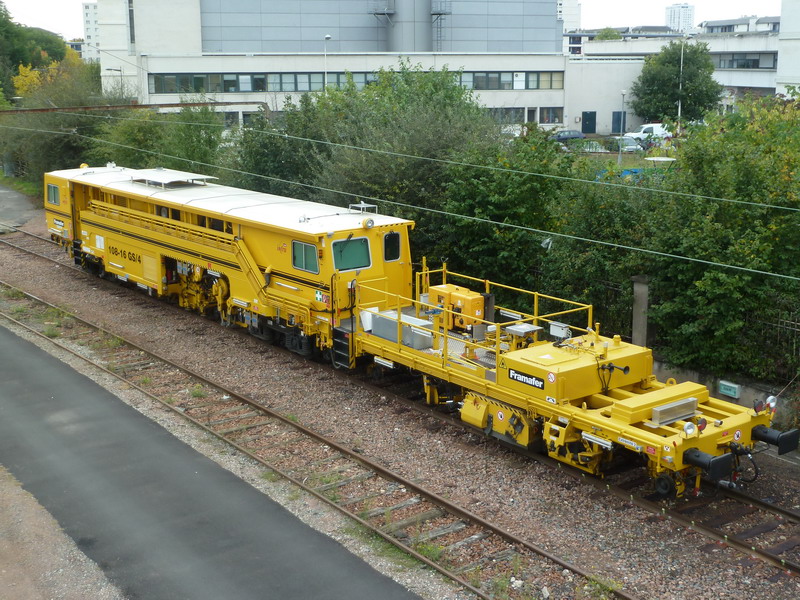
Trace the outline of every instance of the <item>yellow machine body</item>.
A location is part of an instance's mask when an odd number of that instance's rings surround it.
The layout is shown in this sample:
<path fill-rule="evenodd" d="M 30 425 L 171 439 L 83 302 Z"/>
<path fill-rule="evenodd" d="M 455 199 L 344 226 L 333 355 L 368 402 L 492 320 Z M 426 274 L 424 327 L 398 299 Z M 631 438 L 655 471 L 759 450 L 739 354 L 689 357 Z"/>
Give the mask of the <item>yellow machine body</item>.
<path fill-rule="evenodd" d="M 361 205 L 347 209 L 216 185 L 202 175 L 162 169 L 137 170 L 111 166 L 96 168 L 87 167 L 50 173 L 45 176 L 47 224 L 53 238 L 70 248 L 77 261 L 104 276 L 111 276 L 136 285 L 153 295 L 168 297 L 184 307 L 204 313 L 216 313 L 225 324 L 246 327 L 260 336 L 288 335 L 288 347 L 308 356 L 316 350 L 333 350 L 336 328 L 342 327 L 341 338 L 347 337 L 357 283 L 368 281 L 383 293 L 410 295 L 412 278 L 408 232 L 414 222 L 369 212 L 372 207 Z M 339 363 L 349 367 L 354 357 L 347 351 L 339 354 Z"/>
<path fill-rule="evenodd" d="M 656 380 L 651 350 L 599 334 L 589 305 L 517 289 L 442 269 L 412 271 L 408 233 L 414 222 L 371 212 L 374 207 L 360 203 L 347 209 L 212 184 L 207 176 L 164 169 L 131 170 L 113 165 L 94 168 L 84 167 L 45 174 L 45 213 L 51 237 L 68 248 L 77 263 L 101 276 L 118 279 L 192 310 L 218 317 L 223 324 L 245 327 L 256 337 L 277 341 L 305 357 L 320 353 L 338 367 L 352 368 L 360 358 L 386 367 L 405 366 L 424 375 L 426 399 L 432 404 L 450 403 L 466 423 L 516 446 L 544 451 L 554 458 L 597 476 L 619 454 L 632 453 L 644 459 L 652 478 L 667 478 L 679 493 L 705 472 L 718 479 L 731 473 L 737 456 L 751 449 L 756 440 L 766 440 L 785 449 L 797 445 L 798 431 L 781 436 L 771 428 L 772 406 L 744 407 L 711 397 L 704 385 Z M 495 291 L 520 297 L 514 307 L 494 307 Z"/>

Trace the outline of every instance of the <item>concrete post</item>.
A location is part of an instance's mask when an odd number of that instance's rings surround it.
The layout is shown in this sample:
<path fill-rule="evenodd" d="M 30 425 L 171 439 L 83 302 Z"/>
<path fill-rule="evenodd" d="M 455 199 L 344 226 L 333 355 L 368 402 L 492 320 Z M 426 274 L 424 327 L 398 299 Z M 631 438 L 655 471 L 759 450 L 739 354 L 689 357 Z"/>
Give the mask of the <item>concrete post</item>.
<path fill-rule="evenodd" d="M 638 275 L 631 278 L 633 285 L 632 333 L 632 343 L 641 346 L 647 346 L 647 319 L 649 296 L 649 277 L 642 275 Z"/>

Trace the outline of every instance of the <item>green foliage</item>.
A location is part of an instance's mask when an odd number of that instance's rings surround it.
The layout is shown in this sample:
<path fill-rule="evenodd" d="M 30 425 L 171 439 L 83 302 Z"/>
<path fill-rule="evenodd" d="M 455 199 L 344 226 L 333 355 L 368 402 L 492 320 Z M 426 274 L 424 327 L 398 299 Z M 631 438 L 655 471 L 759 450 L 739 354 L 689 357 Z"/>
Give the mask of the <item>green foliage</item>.
<path fill-rule="evenodd" d="M 634 112 L 646 121 L 677 119 L 678 101 L 681 100 L 682 114 L 682 121 L 692 121 L 701 119 L 718 104 L 722 86 L 713 79 L 714 67 L 709 55 L 707 45 L 703 43 L 689 43 L 682 41 L 672 41 L 657 54 L 647 57 L 640 75 L 631 87 L 632 98 L 630 105 Z"/>
<path fill-rule="evenodd" d="M 384 199 L 413 206 L 439 207 L 448 181 L 447 166 L 440 161 L 465 152 L 470 148 L 496 144 L 499 133 L 498 127 L 473 98 L 472 92 L 458 85 L 456 74 L 447 70 L 429 71 L 402 62 L 396 70 L 380 70 L 374 83 L 360 90 L 350 81 L 345 87 L 301 96 L 298 103 L 289 101 L 285 107 L 282 124 L 277 124 L 265 114 L 241 133 L 233 161 L 238 169 L 284 180 L 278 181 L 243 176 L 233 182 L 251 188 L 342 205 L 357 201 L 356 197 L 336 193 L 341 190 L 359 196 Z M 435 229 L 427 214 L 404 208 L 404 216 L 418 219 L 420 231 Z M 414 244 L 420 253 L 427 253 L 430 247 L 424 238 Z M 318 191 L 286 182 L 298 182 L 320 187 L 330 191 Z M 385 212 L 397 212 L 391 205 L 380 207 Z M 307 138 L 331 143 L 316 143 L 296 138 Z M 387 153 L 368 152 L 364 148 L 379 150 Z M 413 156 L 424 156 L 435 160 L 420 159 Z"/>
<path fill-rule="evenodd" d="M 598 32 L 594 39 L 599 41 L 608 40 L 617 40 L 622 39 L 622 34 L 615 29 L 610 27 L 606 27 Z"/>
<path fill-rule="evenodd" d="M 89 145 L 87 140 L 75 134 L 92 135 L 98 126 L 97 119 L 90 115 L 66 112 L 60 113 L 0 114 L 0 124 L 11 128 L 0 129 L 0 153 L 10 153 L 16 162 L 17 174 L 40 186 L 43 172 L 66 168 L 74 168 L 83 161 Z M 23 108 L 42 108 L 96 105 L 101 102 L 99 75 L 96 67 L 87 65 L 75 57 L 74 53 L 59 63 L 52 63 L 41 80 L 20 103 Z"/>
<path fill-rule="evenodd" d="M 30 65 L 35 68 L 47 67 L 52 61 L 60 61 L 64 59 L 67 47 L 65 43 L 59 36 L 41 29 L 22 26 L 15 23 L 4 4 L 0 1 L 0 86 L 4 91 L 5 98 L 9 99 L 15 95 L 11 78 L 18 73 L 18 65 Z"/>
<path fill-rule="evenodd" d="M 775 335 L 765 342 L 764 329 L 800 310 L 797 283 L 740 271 L 716 269 L 700 264 L 659 264 L 659 277 L 654 288 L 656 302 L 651 313 L 667 358 L 678 365 L 697 365 L 716 373 L 736 371 L 758 377 L 774 377 L 779 373 L 793 373 L 797 362 L 788 337 Z M 706 125 L 693 128 L 682 148 L 680 158 L 681 169 L 670 172 L 666 184 L 672 188 L 702 195 L 795 209 L 800 209 L 800 190 L 797 185 L 800 162 L 800 132 L 795 125 L 800 114 L 799 102 L 770 98 L 743 101 L 735 114 L 710 116 Z M 651 240 L 657 249 L 757 270 L 800 277 L 800 267 L 795 259 L 800 242 L 797 213 L 765 207 L 715 201 L 678 199 L 661 202 L 652 209 L 661 226 L 653 228 Z"/>
<path fill-rule="evenodd" d="M 540 175 L 562 175 L 570 171 L 573 159 L 571 154 L 562 152 L 558 145 L 547 139 L 548 133 L 529 123 L 523 135 L 508 142 L 472 149 L 456 157 L 459 163 L 448 166 L 443 209 L 448 212 L 540 230 L 550 230 L 553 225 L 550 204 L 562 188 L 562 181 Z M 459 272 L 498 279 L 493 275 L 502 264 L 501 283 L 527 289 L 533 288 L 533 268 L 545 251 L 541 246 L 543 236 L 519 229 L 448 217 L 442 219 L 441 225 L 418 233 L 430 237 L 429 246 L 434 249 L 432 256 L 447 261 L 449 268 Z M 492 170 L 467 165 L 489 166 L 497 170 Z"/>

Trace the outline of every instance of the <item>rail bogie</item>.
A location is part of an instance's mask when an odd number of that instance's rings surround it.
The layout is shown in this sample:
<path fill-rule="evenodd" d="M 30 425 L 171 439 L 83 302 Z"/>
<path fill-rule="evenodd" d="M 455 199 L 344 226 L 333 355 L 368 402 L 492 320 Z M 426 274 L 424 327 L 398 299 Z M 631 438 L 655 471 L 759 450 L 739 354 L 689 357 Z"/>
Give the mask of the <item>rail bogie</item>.
<path fill-rule="evenodd" d="M 347 209 L 216 185 L 201 175 L 161 169 L 89 168 L 82 168 L 45 174 L 46 221 L 51 235 L 71 251 L 77 263 L 99 275 L 120 279 L 191 310 L 218 318 L 224 325 L 244 327 L 258 338 L 279 342 L 303 356 L 321 355 L 338 367 L 351 368 L 367 359 L 379 368 L 405 367 L 423 374 L 426 402 L 456 410 L 464 422 L 506 443 L 547 453 L 550 457 L 597 476 L 623 455 L 645 463 L 658 491 L 666 494 L 698 488 L 701 476 L 732 482 L 737 476 L 740 458 L 749 455 L 757 441 L 776 445 L 781 453 L 797 448 L 800 431 L 779 432 L 770 428 L 775 401 L 744 407 L 712 397 L 705 385 L 656 380 L 651 350 L 625 342 L 619 336 L 603 337 L 593 319 L 591 306 L 449 272 L 447 268 L 411 270 L 410 221 L 378 214 L 372 206 L 361 203 Z M 497 306 L 494 298 L 515 296 L 514 306 Z"/>

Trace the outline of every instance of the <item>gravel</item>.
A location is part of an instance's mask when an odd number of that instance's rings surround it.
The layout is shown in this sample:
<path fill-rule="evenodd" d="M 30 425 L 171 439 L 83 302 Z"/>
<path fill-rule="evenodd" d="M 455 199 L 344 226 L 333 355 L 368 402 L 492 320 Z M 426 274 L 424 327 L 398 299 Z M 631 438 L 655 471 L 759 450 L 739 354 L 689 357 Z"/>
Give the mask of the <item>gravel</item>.
<path fill-rule="evenodd" d="M 355 382 L 332 377 L 328 367 L 311 363 L 189 313 L 164 304 L 163 309 L 136 295 L 0 247 L 0 278 L 50 302 L 57 303 L 142 345 L 263 403 L 362 452 L 490 520 L 568 560 L 592 570 L 603 584 L 618 585 L 643 598 L 678 599 L 760 598 L 766 600 L 794 599 L 800 596 L 800 579 L 774 576 L 777 572 L 726 547 L 710 544 L 699 535 L 648 514 L 623 501 L 598 495 L 595 491 L 555 469 L 508 452 L 493 443 L 451 427 L 436 427 L 432 418 L 409 411 Z M 469 598 L 443 584 L 438 576 L 391 559 L 376 557 L 373 546 L 355 537 L 340 516 L 282 483 L 266 482 L 259 477 L 263 469 L 200 432 L 131 390 L 98 376 L 102 383 L 185 441 L 290 508 L 303 519 L 345 543 L 347 547 L 425 598 Z M 790 505 L 800 506 L 798 468 L 764 457 L 760 461 L 765 492 Z M 523 582 L 532 597 L 542 597 L 572 581 L 556 564 Z M 583 589 L 575 582 L 571 597 L 596 597 L 597 589 Z M 44 231 L 41 218 L 30 222 L 27 229 Z"/>

